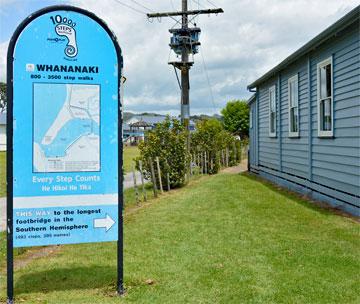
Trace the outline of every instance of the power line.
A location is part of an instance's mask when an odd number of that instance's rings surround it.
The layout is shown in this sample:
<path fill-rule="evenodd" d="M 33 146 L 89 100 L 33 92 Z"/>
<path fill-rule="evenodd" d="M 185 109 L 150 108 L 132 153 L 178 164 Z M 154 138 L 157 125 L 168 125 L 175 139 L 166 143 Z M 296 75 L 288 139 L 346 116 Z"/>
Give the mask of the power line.
<path fill-rule="evenodd" d="M 120 4 L 136 12 L 141 14 L 145 14 L 146 15 L 147 13 L 131 6 L 118 0 L 113 0 Z"/>
<path fill-rule="evenodd" d="M 208 0 L 206 0 L 208 3 L 216 8 L 217 7 L 212 1 Z"/>
<path fill-rule="evenodd" d="M 136 1 L 137 0 L 129 0 L 141 7 L 151 12 L 155 12 L 153 10 Z"/>
<path fill-rule="evenodd" d="M 119 0 L 113 0 L 120 4 L 138 13 L 147 15 L 148 12 L 145 12 L 131 6 Z M 145 9 L 150 12 L 154 12 L 153 10 L 147 7 L 135 0 L 129 0 L 141 7 Z M 177 24 L 180 24 L 180 21 L 175 18 L 171 16 L 167 16 L 169 17 L 175 21 L 177 23 L 174 26 Z M 150 18 L 148 18 L 149 20 L 150 22 Z M 159 17 L 158 19 L 160 19 Z"/>
<path fill-rule="evenodd" d="M 205 7 L 205 6 L 201 4 L 199 0 L 192 0 L 194 3 L 198 5 L 198 7 L 206 8 Z"/>
<path fill-rule="evenodd" d="M 192 0 L 196 5 L 197 3 L 197 9 L 200 10 L 200 8 L 206 8 L 202 5 L 201 5 L 199 0 Z M 198 15 L 194 15 L 196 16 L 189 20 L 190 23 L 193 19 L 194 21 L 194 26 L 196 26 L 196 22 L 200 20 L 199 19 Z M 198 17 L 197 19 L 195 18 Z"/>
<path fill-rule="evenodd" d="M 142 4 L 135 0 L 129 0 L 141 7 L 149 11 L 149 12 L 153 12 L 155 11 L 151 9 Z M 171 16 L 167 16 L 169 17 L 175 21 L 177 23 L 174 26 L 177 24 L 180 24 L 180 21 L 175 18 Z M 174 5 L 172 0 L 171 1 L 172 6 L 174 9 Z"/>
<path fill-rule="evenodd" d="M 213 93 L 212 88 L 209 77 L 206 65 L 203 54 L 202 49 L 198 52 L 201 54 L 203 67 L 204 73 L 205 73 L 208 85 L 211 97 L 211 100 L 215 111 L 216 113 L 216 107 Z"/>
<path fill-rule="evenodd" d="M 173 0 L 170 0 L 171 4 L 172 7 L 174 11 L 176 10 L 174 5 Z"/>

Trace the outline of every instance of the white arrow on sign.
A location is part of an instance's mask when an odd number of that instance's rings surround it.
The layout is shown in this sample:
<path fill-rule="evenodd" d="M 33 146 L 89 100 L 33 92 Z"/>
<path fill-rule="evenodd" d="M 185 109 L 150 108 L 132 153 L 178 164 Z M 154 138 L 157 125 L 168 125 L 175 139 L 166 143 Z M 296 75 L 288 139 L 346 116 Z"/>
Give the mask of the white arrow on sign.
<path fill-rule="evenodd" d="M 115 222 L 107 213 L 105 218 L 94 219 L 94 227 L 97 228 L 106 228 L 106 233 L 115 223 Z"/>

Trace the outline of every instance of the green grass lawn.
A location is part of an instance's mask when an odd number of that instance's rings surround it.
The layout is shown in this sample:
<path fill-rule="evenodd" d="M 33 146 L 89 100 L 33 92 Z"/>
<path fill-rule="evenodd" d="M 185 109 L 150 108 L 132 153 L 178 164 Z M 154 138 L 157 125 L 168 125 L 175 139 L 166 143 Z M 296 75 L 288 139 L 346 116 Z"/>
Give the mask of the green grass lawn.
<path fill-rule="evenodd" d="M 0 152 L 0 197 L 2 197 L 6 195 L 6 152 Z"/>
<path fill-rule="evenodd" d="M 134 164 L 133 159 L 141 154 L 137 146 L 127 146 L 125 147 L 124 148 L 124 155 L 123 153 L 124 167 L 125 173 L 127 173 L 131 172 L 132 168 L 132 167 Z"/>
<path fill-rule="evenodd" d="M 36 259 L 15 273 L 15 293 L 19 303 L 187 303 L 360 303 L 359 274 L 360 262 L 359 223 L 318 208 L 295 196 L 246 175 L 220 174 L 216 176 L 201 178 L 184 188 L 163 196 L 135 212 L 131 203 L 125 217 L 125 283 L 128 294 L 120 300 L 115 294 L 116 264 L 116 243 L 103 243 L 62 246 L 58 251 L 49 257 Z M 2 270 L 0 281 L 0 302 L 5 300 L 5 276 Z M 145 283 L 150 278 L 154 284 Z"/>

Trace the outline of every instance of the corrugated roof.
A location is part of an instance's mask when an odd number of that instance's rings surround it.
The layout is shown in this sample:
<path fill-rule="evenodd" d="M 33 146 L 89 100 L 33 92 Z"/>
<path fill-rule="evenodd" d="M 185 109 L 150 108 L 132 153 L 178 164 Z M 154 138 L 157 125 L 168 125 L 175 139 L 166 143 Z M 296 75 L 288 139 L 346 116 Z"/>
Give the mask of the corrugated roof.
<path fill-rule="evenodd" d="M 360 18 L 360 5 L 356 7 L 343 17 L 322 32 L 307 43 L 305 45 L 289 56 L 279 64 L 258 79 L 246 87 L 249 89 L 255 88 L 259 84 L 263 82 L 284 68 L 288 65 L 319 46 L 331 37 L 335 35 L 342 30 Z"/>
<path fill-rule="evenodd" d="M 161 122 L 165 120 L 166 116 L 145 115 L 144 115 L 136 115 L 132 117 L 127 121 L 125 123 L 127 124 L 131 124 L 139 121 L 143 121 L 150 124 L 156 124 Z"/>
<path fill-rule="evenodd" d="M 153 125 L 147 122 L 142 120 L 139 121 L 135 122 L 131 124 L 130 123 L 130 127 L 142 127 L 147 128 L 145 127 L 150 127 Z"/>

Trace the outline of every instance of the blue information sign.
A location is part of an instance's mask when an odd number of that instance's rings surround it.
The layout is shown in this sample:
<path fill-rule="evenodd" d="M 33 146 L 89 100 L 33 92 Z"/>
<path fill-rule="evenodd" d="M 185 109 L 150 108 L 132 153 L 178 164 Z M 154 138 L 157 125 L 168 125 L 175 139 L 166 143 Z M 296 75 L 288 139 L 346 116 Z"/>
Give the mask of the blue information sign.
<path fill-rule="evenodd" d="M 25 21 L 15 33 L 9 52 L 9 68 L 13 83 L 9 104 L 9 114 L 11 121 L 9 127 L 10 144 L 12 148 L 9 158 L 10 175 L 8 188 L 9 192 L 8 200 L 12 203 L 12 230 L 14 247 L 93 242 L 113 241 L 118 240 L 119 222 L 119 203 L 122 199 L 121 171 L 122 161 L 120 111 L 119 94 L 122 60 L 119 47 L 113 35 L 101 20 L 89 13 L 69 7 L 45 10 Z"/>

